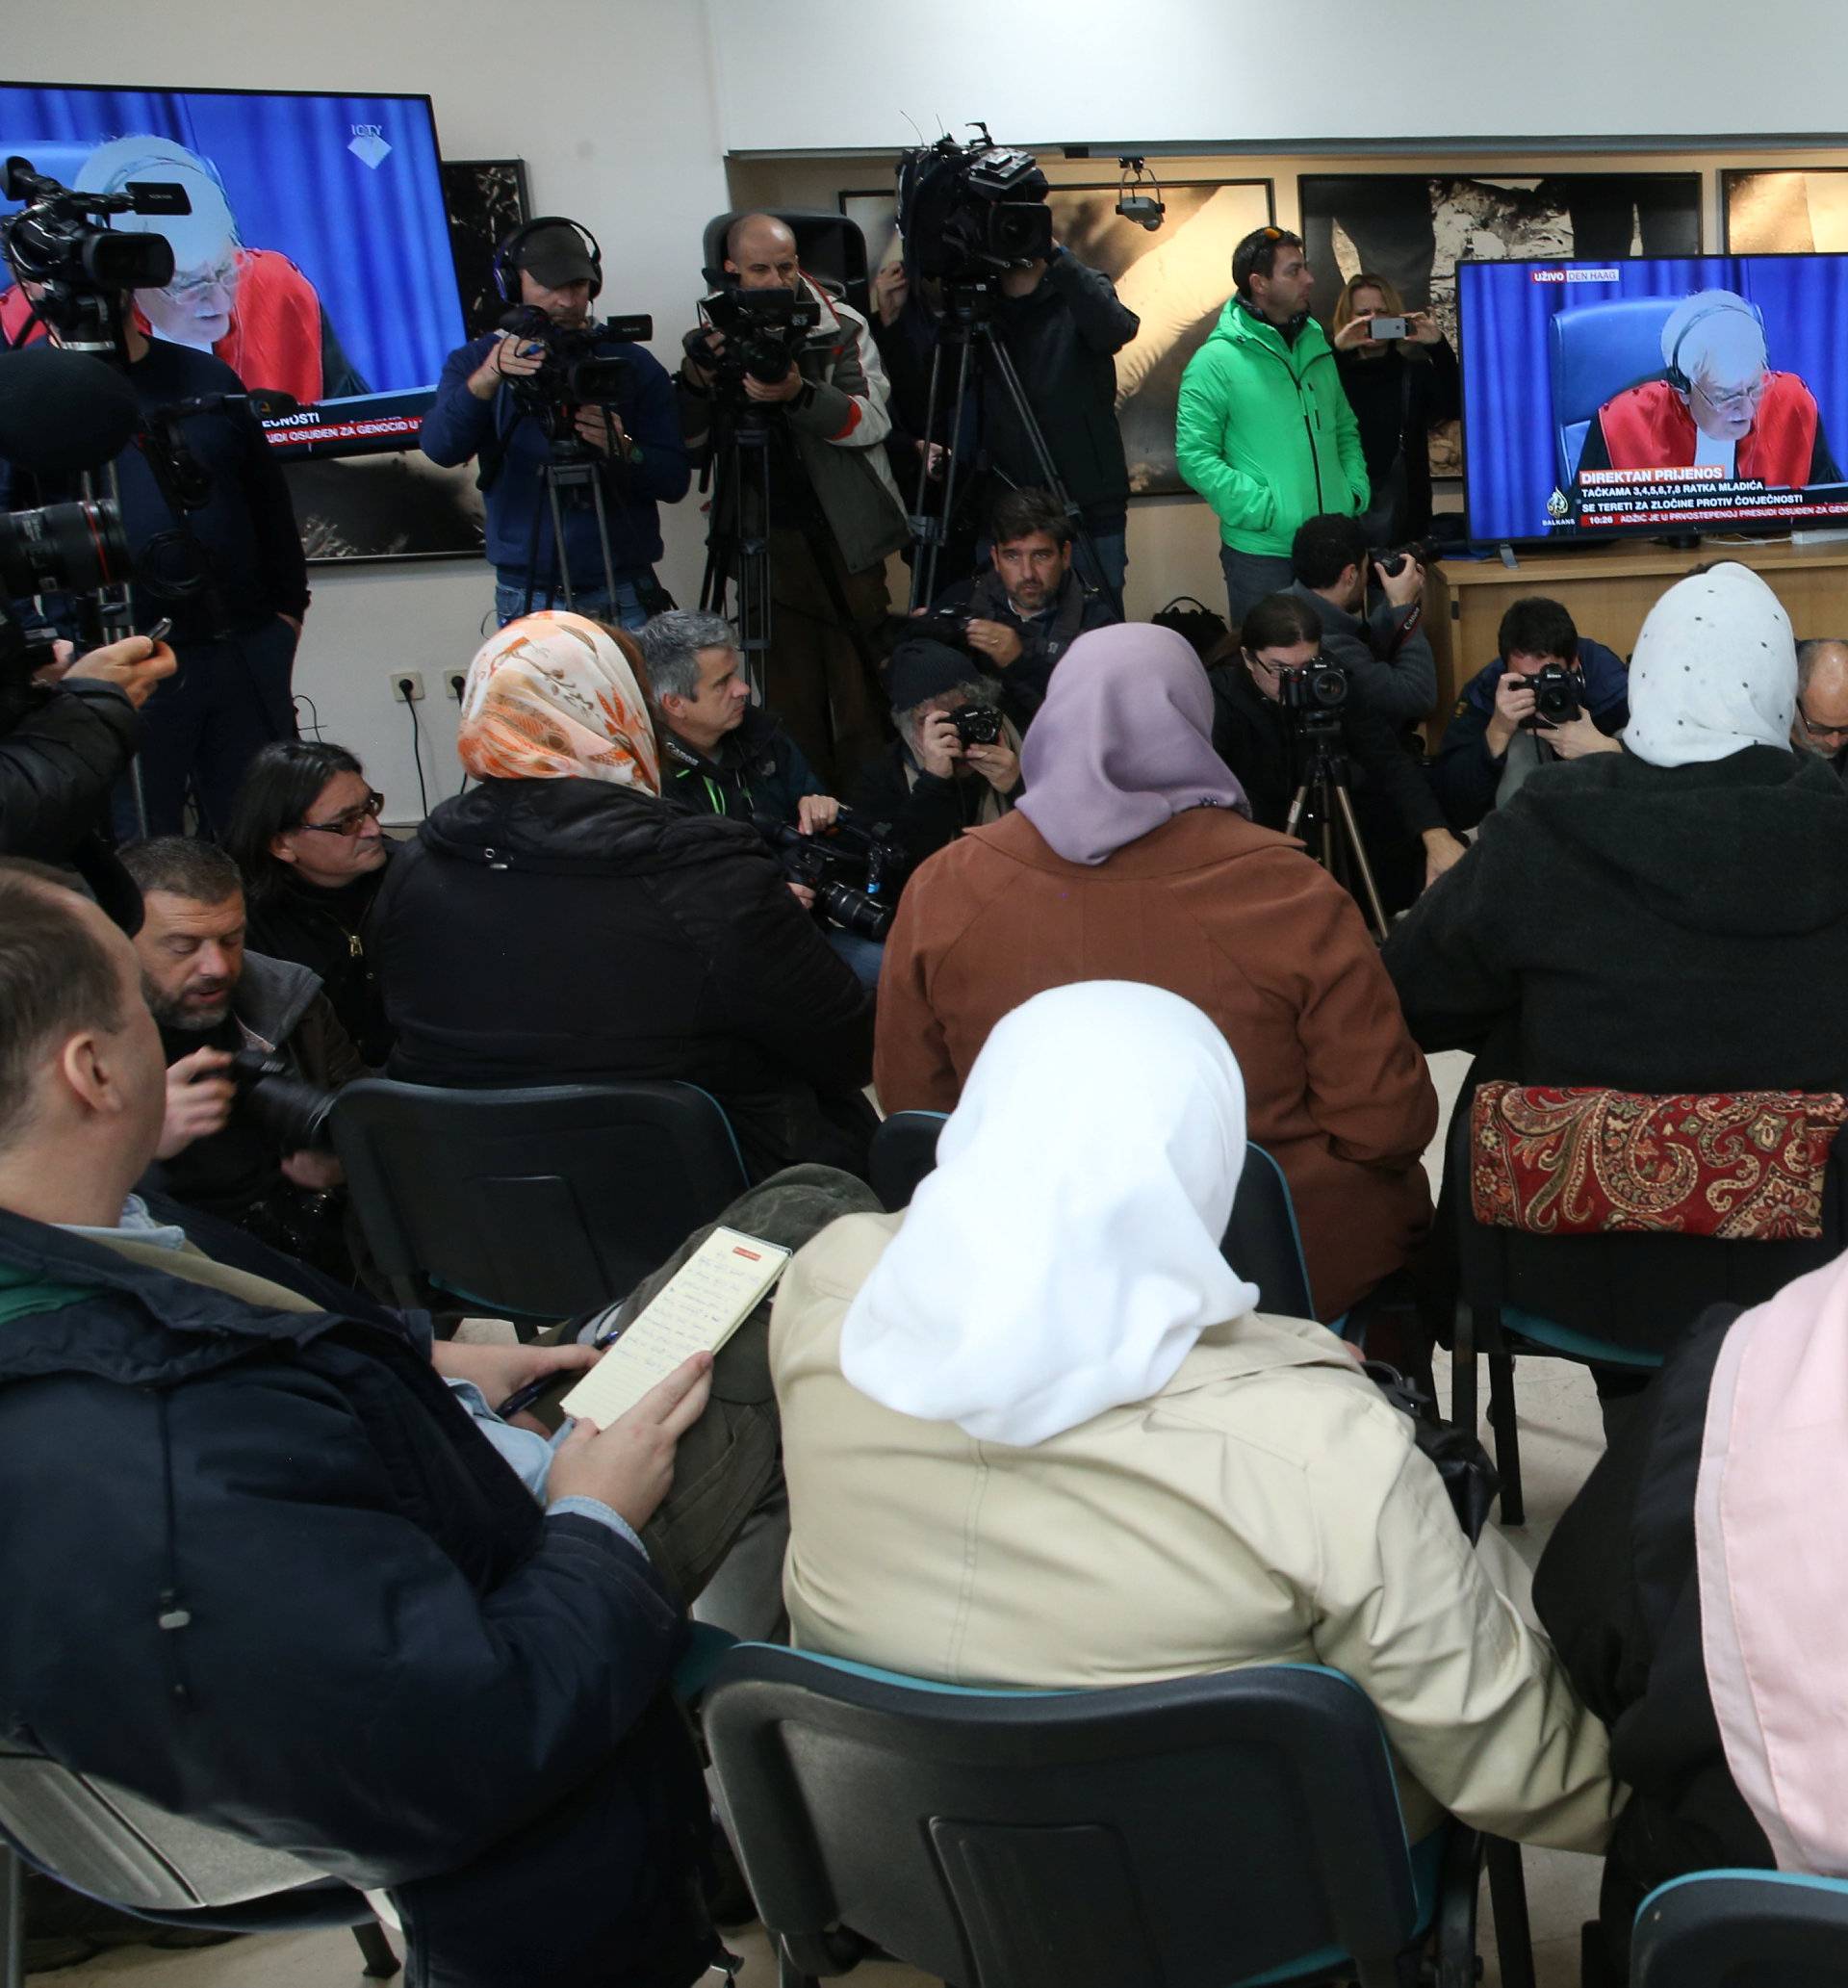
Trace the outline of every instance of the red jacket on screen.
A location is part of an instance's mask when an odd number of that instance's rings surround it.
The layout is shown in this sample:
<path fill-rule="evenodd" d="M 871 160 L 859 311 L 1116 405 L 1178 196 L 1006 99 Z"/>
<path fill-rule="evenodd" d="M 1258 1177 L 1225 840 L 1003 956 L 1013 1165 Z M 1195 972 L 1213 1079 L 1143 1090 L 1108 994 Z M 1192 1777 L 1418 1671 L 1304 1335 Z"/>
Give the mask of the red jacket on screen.
<path fill-rule="evenodd" d="M 237 251 L 238 288 L 227 334 L 212 348 L 216 355 L 233 368 L 246 387 L 288 393 L 306 406 L 322 399 L 321 324 L 320 301 L 312 283 L 279 251 L 242 248 Z M 42 324 L 31 322 L 30 302 L 16 283 L 0 296 L 0 332 L 8 346 L 31 344 L 46 335 Z M 137 323 L 144 333 L 153 335 L 145 318 L 138 310 Z"/>
<path fill-rule="evenodd" d="M 1598 414 L 1611 469 L 1627 470 L 1692 466 L 1696 458 L 1697 431 L 1683 396 L 1658 378 L 1630 388 L 1604 403 Z M 1751 430 L 1737 442 L 1733 467 L 1737 478 L 1760 478 L 1767 486 L 1802 488 L 1810 482 L 1818 425 L 1817 404 L 1805 383 L 1794 374 L 1770 373 Z"/>

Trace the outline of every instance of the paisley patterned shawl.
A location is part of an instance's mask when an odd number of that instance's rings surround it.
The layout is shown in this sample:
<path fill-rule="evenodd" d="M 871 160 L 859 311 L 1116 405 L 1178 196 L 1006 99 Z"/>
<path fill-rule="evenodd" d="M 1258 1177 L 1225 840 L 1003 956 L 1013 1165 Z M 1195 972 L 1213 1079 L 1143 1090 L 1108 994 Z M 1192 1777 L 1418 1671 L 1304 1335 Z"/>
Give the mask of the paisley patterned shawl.
<path fill-rule="evenodd" d="M 639 657 L 628 635 L 568 611 L 542 611 L 515 620 L 487 638 L 470 666 L 464 688 L 457 743 L 461 762 L 471 777 L 507 779 L 588 778 L 634 787 L 658 795 L 662 787 L 654 728 L 639 678 Z"/>
<path fill-rule="evenodd" d="M 1651 1096 L 1590 1088 L 1527 1087 L 1498 1081 L 1479 1086 L 1472 1104 L 1470 1189 L 1476 1222 L 1544 1235 L 1578 1235 L 1630 1231 L 1772 1241 L 1821 1237 L 1823 1179 L 1835 1135 L 1848 1115 L 1848 1101 L 1840 1095 L 1767 1092 L 1684 1096 Z"/>

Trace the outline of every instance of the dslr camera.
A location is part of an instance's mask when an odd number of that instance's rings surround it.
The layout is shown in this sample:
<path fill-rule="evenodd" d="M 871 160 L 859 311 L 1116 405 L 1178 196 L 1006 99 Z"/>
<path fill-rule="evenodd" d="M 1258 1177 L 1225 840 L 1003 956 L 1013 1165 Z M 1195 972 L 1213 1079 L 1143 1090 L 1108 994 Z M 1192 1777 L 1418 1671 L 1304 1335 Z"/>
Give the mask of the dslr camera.
<path fill-rule="evenodd" d="M 884 822 L 863 828 L 844 810 L 831 830 L 808 836 L 775 816 L 759 812 L 752 820 L 777 855 L 786 876 L 814 891 L 816 909 L 843 929 L 875 942 L 886 939 L 895 911 L 895 891 L 887 889 L 902 867 L 902 851 L 887 839 L 888 828 Z"/>
<path fill-rule="evenodd" d="M 0 221 L 0 245 L 18 277 L 43 287 L 36 308 L 65 349 L 108 356 L 121 353 L 120 298 L 125 290 L 164 287 L 172 280 L 175 266 L 171 246 L 164 236 L 147 233 L 116 234 L 106 223 L 115 214 L 183 215 L 191 212 L 190 196 L 177 182 L 134 182 L 117 194 L 77 192 L 35 171 L 29 160 L 17 155 L 7 158 L 1 189 L 8 199 L 23 203 L 21 211 Z"/>
<path fill-rule="evenodd" d="M 1534 711 L 1526 722 L 1529 728 L 1544 728 L 1569 723 L 1578 718 L 1582 709 L 1581 683 L 1578 672 L 1563 663 L 1549 661 L 1528 681 L 1535 697 Z"/>
<path fill-rule="evenodd" d="M 43 594 L 90 595 L 122 582 L 131 571 L 131 559 L 119 514 L 113 502 L 71 502 L 0 514 L 0 734 L 12 729 L 33 701 L 33 673 L 52 660 L 53 629 L 29 628 L 19 620 L 11 604 Z"/>
<path fill-rule="evenodd" d="M 715 291 L 700 304 L 702 323 L 682 342 L 688 358 L 714 374 L 715 392 L 740 399 L 747 376 L 766 386 L 781 382 L 820 322 L 820 306 L 812 296 L 778 287 L 748 290 L 728 286 Z M 712 332 L 722 333 L 722 348 L 713 350 Z"/>
<path fill-rule="evenodd" d="M 555 441 L 575 438 L 575 412 L 583 406 L 613 406 L 629 373 L 629 359 L 598 349 L 611 343 L 640 344 L 653 338 L 653 319 L 647 314 L 635 314 L 579 327 L 559 326 L 536 306 L 521 306 L 502 316 L 500 327 L 538 349 L 542 363 L 537 374 L 507 377 L 516 405 L 538 422 L 545 433 Z"/>
<path fill-rule="evenodd" d="M 909 258 L 920 274 L 955 284 L 985 283 L 993 273 L 1049 258 L 1053 244 L 1046 178 L 1030 153 L 995 145 L 984 123 L 974 125 L 981 138 L 962 144 L 946 135 L 934 144 L 904 152 L 897 166 L 897 219 Z"/>
<path fill-rule="evenodd" d="M 229 1074 L 237 1090 L 238 1102 L 285 1154 L 311 1149 L 326 1151 L 333 1149 L 326 1125 L 337 1097 L 300 1079 L 286 1060 L 263 1050 L 244 1049 L 232 1054 Z"/>
<path fill-rule="evenodd" d="M 978 744 L 988 745 L 999 743 L 1002 737 L 1003 714 L 997 707 L 984 703 L 970 702 L 954 709 L 946 714 L 963 747 Z"/>
<path fill-rule="evenodd" d="M 1399 577 L 1408 558 L 1428 571 L 1436 556 L 1436 547 L 1427 541 L 1414 541 L 1399 547 L 1370 549 L 1368 556 L 1371 564 L 1376 564 L 1388 577 Z"/>
<path fill-rule="evenodd" d="M 1319 655 L 1303 664 L 1282 668 L 1278 681 L 1279 701 L 1291 731 L 1300 737 L 1330 737 L 1339 733 L 1342 713 L 1349 699 L 1351 686 L 1348 673 L 1342 665 Z"/>

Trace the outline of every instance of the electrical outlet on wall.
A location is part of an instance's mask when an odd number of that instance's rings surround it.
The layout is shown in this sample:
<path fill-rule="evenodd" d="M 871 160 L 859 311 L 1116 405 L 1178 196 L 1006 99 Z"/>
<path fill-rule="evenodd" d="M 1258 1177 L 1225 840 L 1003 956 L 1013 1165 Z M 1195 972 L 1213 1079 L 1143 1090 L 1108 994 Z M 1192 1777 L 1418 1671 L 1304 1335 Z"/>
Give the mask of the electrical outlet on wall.
<path fill-rule="evenodd" d="M 463 697 L 467 672 L 459 669 L 446 672 L 445 681 L 449 696 L 459 704 Z"/>
<path fill-rule="evenodd" d="M 425 696 L 424 681 L 421 672 L 395 670 L 388 674 L 394 700 L 409 702 L 422 701 Z"/>

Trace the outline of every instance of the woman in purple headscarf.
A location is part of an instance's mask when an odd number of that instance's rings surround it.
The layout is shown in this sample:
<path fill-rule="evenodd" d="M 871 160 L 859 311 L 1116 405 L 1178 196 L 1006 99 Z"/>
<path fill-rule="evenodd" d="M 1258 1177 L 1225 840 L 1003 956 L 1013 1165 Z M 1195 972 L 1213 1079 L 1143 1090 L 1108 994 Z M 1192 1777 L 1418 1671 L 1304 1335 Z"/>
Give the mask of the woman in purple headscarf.
<path fill-rule="evenodd" d="M 1213 697 L 1195 654 L 1179 634 L 1142 623 L 1085 633 L 1066 652 L 1021 749 L 1026 796 L 1006 819 L 971 832 L 923 865 L 909 884 L 887 944 L 878 1006 L 875 1081 L 883 1109 L 952 1109 L 986 1037 L 1002 1016 L 1046 988 L 1092 979 L 1131 980 L 1167 988 L 1194 1003 L 1219 1026 L 1245 1074 L 1250 1137 L 1277 1159 L 1292 1188 L 1319 1317 L 1333 1319 L 1407 1260 L 1428 1226 L 1431 1205 L 1420 1157 L 1436 1125 L 1436 1102 L 1426 1071 L 1353 902 L 1291 839 L 1253 825 L 1242 787 L 1211 747 Z"/>

